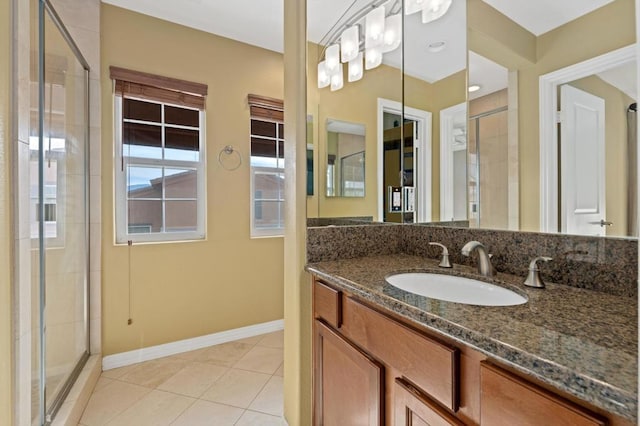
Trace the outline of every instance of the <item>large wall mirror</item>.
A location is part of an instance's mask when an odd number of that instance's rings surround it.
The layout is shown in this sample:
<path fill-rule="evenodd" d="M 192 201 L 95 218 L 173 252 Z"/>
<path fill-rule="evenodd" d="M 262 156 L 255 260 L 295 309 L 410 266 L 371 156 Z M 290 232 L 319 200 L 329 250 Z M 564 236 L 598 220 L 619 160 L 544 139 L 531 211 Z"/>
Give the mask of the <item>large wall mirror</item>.
<path fill-rule="evenodd" d="M 543 8 L 533 8 L 525 0 L 458 0 L 435 2 L 447 10 L 439 16 L 430 9 L 420 9 L 426 2 L 405 1 L 405 11 L 399 2 L 358 1 L 345 3 L 308 0 L 309 39 L 309 110 L 318 124 L 314 140 L 318 158 L 327 158 L 326 122 L 328 118 L 363 124 L 366 130 L 365 196 L 361 198 L 327 197 L 326 185 L 309 198 L 309 217 L 369 216 L 375 221 L 404 222 L 439 222 L 472 227 L 624 237 L 636 237 L 637 138 L 635 134 L 636 71 L 634 0 L 596 0 L 589 2 L 562 2 Z M 358 53 L 364 53 L 363 76 L 349 74 L 349 62 L 342 63 L 342 82 L 330 75 L 328 88 L 318 87 L 318 64 L 330 57 L 350 33 L 344 31 L 355 25 L 359 28 Z M 401 18 L 403 40 L 398 47 L 382 53 L 377 68 L 367 63 L 367 15 L 384 5 L 385 28 L 393 28 Z M 317 176 L 326 176 L 328 165 L 317 162 Z M 390 187 L 396 192 L 402 206 L 391 205 Z"/>
<path fill-rule="evenodd" d="M 317 195 L 308 198 L 308 217 L 368 217 L 375 221 L 406 223 L 433 221 L 439 219 L 440 189 L 440 142 L 441 135 L 440 112 L 455 105 L 466 104 L 466 3 L 462 1 L 436 1 L 424 9 L 421 2 L 402 1 L 358 0 L 348 2 L 308 0 L 308 111 L 317 125 L 314 140 L 318 187 Z M 335 192 L 335 165 L 331 163 L 332 133 L 326 126 L 333 121 L 361 124 L 364 128 L 364 174 L 363 191 L 355 197 Z M 453 120 L 449 120 L 448 136 L 458 132 L 465 133 L 466 119 L 456 123 L 458 130 L 453 129 Z"/>
<path fill-rule="evenodd" d="M 490 228 L 621 237 L 637 237 L 635 204 L 637 144 L 635 110 L 637 97 L 634 2 L 630 0 L 609 0 L 571 3 L 557 2 L 558 11 L 540 9 L 539 16 L 522 1 L 469 0 L 469 84 L 479 86 L 478 92 L 469 94 L 468 164 L 469 168 L 469 225 Z"/>

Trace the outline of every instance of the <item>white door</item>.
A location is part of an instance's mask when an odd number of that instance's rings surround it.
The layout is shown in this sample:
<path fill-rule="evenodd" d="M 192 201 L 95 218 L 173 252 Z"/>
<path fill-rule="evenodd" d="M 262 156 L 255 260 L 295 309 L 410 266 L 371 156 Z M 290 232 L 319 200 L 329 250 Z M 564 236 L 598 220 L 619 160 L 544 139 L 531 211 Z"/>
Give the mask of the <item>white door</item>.
<path fill-rule="evenodd" d="M 572 234 L 605 236 L 605 227 L 603 221 L 606 221 L 605 174 L 605 103 L 603 99 L 568 85 L 561 85 L 561 116 L 560 135 L 561 155 L 560 159 L 561 181 L 561 231 Z"/>

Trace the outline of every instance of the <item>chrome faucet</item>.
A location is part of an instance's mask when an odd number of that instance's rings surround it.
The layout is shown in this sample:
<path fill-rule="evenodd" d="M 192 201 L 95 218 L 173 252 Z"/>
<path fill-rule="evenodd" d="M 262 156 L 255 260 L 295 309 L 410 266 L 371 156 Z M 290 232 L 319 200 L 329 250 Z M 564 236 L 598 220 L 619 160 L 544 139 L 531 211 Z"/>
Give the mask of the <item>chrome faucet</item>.
<path fill-rule="evenodd" d="M 442 244 L 434 242 L 429 242 L 429 245 L 440 247 L 442 250 L 442 254 L 441 261 L 438 266 L 444 268 L 452 268 L 452 266 L 449 260 L 449 255 L 448 250 L 446 246 Z"/>
<path fill-rule="evenodd" d="M 488 277 L 495 275 L 495 271 L 491 263 L 491 259 L 484 246 L 484 245 L 477 241 L 470 241 L 464 245 L 461 251 L 462 255 L 469 257 L 473 250 L 477 250 L 478 254 L 478 272 L 482 275 Z"/>
<path fill-rule="evenodd" d="M 527 277 L 525 281 L 524 280 L 524 285 L 531 287 L 538 288 L 544 288 L 545 284 L 539 274 L 539 270 L 537 262 L 540 261 L 548 262 L 554 260 L 550 257 L 543 256 L 537 257 L 532 260 L 529 266 L 529 272 Z"/>

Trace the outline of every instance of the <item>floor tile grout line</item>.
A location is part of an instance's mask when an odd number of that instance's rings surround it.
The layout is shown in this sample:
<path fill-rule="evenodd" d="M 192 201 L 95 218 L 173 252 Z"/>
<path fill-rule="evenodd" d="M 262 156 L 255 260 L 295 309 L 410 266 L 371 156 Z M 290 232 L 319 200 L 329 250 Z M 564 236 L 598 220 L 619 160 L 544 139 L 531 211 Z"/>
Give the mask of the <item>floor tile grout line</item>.
<path fill-rule="evenodd" d="M 169 424 L 169 426 L 173 425 L 182 415 L 198 401 L 200 399 L 192 398 L 193 400 L 190 405 L 181 411 Z"/>
<path fill-rule="evenodd" d="M 273 373 L 269 373 L 262 371 L 251 370 L 243 368 L 232 367 L 231 369 L 238 370 L 242 371 L 249 372 L 257 373 L 267 375 L 274 375 L 277 370 L 278 370 L 279 366 L 278 367 Z"/>
<path fill-rule="evenodd" d="M 234 426 L 237 425 L 240 420 L 248 410 L 246 409 L 244 409 L 242 413 L 238 418 L 233 424 Z"/>
<path fill-rule="evenodd" d="M 269 381 L 271 379 L 268 379 L 256 394 L 256 395 L 249 403 L 245 409 L 248 410 L 251 405 L 255 400 L 257 397 L 262 391 Z"/>
<path fill-rule="evenodd" d="M 104 426 L 106 426 L 111 422 L 118 416 L 123 413 L 134 405 L 143 398 L 147 396 L 153 389 L 146 387 L 138 385 L 135 386 L 142 387 L 148 390 L 149 391 L 145 393 L 137 398 L 128 406 L 122 411 L 115 414 L 105 423 L 104 422 Z M 88 407 L 88 401 L 86 406 L 85 406 L 83 411 L 80 417 L 81 420 L 83 417 Z M 95 393 L 93 391 L 89 398 L 89 402 Z M 124 382 L 120 383 L 130 384 L 132 383 Z"/>
<path fill-rule="evenodd" d="M 273 375 L 272 374 L 268 380 L 267 380 L 263 386 L 258 392 L 251 402 L 249 404 L 247 408 L 245 409 L 250 410 L 250 409 L 251 406 L 256 399 L 264 389 L 273 377 Z M 250 411 L 252 411 L 270 415 L 269 413 L 265 413 L 254 409 Z"/>

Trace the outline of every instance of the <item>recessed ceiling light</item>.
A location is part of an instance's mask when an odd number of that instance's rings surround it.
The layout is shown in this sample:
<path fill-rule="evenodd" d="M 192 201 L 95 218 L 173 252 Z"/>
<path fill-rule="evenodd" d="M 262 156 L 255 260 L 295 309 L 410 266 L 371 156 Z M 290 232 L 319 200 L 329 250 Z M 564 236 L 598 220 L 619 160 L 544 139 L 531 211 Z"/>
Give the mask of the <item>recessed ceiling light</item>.
<path fill-rule="evenodd" d="M 468 88 L 468 92 L 473 93 L 471 92 L 475 92 L 481 89 L 481 86 L 479 85 L 470 85 Z"/>
<path fill-rule="evenodd" d="M 427 48 L 430 52 L 435 53 L 442 51 L 445 47 L 446 43 L 445 41 L 436 41 L 438 42 L 433 42 L 429 44 L 428 44 Z"/>

